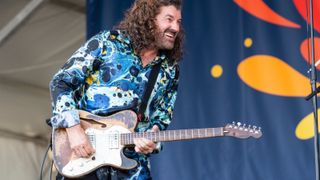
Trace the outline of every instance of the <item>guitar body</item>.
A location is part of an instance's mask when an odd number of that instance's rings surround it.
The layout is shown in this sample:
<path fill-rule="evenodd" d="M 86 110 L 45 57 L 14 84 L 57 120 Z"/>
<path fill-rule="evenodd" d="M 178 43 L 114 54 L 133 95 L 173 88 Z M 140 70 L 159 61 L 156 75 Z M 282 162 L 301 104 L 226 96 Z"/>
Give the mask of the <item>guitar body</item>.
<path fill-rule="evenodd" d="M 82 176 L 91 172 L 102 166 L 111 166 L 120 169 L 129 170 L 137 166 L 137 162 L 135 160 L 127 158 L 123 153 L 123 147 L 125 146 L 120 143 L 120 135 L 124 133 L 132 133 L 137 123 L 137 118 L 135 113 L 129 110 L 125 110 L 109 116 L 103 117 L 91 114 L 84 111 L 79 111 L 81 121 L 80 124 L 87 134 L 92 145 L 96 151 L 90 158 L 79 158 L 75 155 L 70 147 L 67 133 L 65 129 L 54 129 L 52 136 L 53 143 L 52 141 L 53 158 L 55 166 L 61 174 L 67 177 L 73 178 Z"/>

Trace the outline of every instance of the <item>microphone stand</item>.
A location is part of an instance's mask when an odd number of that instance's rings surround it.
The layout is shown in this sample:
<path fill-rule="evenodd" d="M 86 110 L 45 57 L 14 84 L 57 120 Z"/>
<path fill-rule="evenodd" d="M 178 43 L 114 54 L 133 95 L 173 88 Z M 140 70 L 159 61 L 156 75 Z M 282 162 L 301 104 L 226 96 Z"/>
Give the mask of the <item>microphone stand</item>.
<path fill-rule="evenodd" d="M 320 91 L 320 88 L 317 88 L 316 85 L 317 79 L 314 53 L 314 32 L 313 28 L 314 24 L 313 19 L 313 0 L 309 0 L 310 18 L 310 25 L 311 33 L 310 31 L 311 47 L 311 72 L 310 77 L 312 92 L 309 96 L 306 97 L 306 100 L 309 100 L 312 96 L 314 119 L 314 142 L 315 160 L 315 164 L 316 180 L 320 180 L 319 177 L 319 145 L 318 120 L 318 111 L 317 98 L 316 94 Z"/>

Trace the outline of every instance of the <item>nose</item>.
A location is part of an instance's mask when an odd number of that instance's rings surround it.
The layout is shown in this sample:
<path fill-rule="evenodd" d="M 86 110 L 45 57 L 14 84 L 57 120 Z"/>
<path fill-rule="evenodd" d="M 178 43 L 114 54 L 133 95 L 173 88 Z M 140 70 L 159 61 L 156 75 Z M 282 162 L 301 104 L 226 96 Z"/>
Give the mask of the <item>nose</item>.
<path fill-rule="evenodd" d="M 171 29 L 177 32 L 177 34 L 180 30 L 180 23 L 176 21 L 172 23 Z"/>

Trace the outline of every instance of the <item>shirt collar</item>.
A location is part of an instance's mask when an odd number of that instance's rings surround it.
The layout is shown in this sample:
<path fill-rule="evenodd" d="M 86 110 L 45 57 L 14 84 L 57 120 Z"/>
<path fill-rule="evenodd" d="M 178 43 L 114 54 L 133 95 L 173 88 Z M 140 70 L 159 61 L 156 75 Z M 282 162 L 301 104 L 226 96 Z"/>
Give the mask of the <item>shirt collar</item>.
<path fill-rule="evenodd" d="M 127 35 L 125 31 L 121 30 L 114 30 L 110 32 L 110 33 L 112 39 L 117 39 L 119 41 L 127 44 L 130 45 L 131 43 L 130 37 Z M 159 63 L 163 61 L 167 58 L 165 53 L 164 52 L 160 52 L 155 58 L 148 66 L 152 66 Z"/>
<path fill-rule="evenodd" d="M 126 35 L 125 31 L 117 30 L 113 30 L 111 31 L 110 32 L 110 38 L 113 39 L 117 39 L 119 41 L 128 45 L 131 43 L 130 40 L 129 36 Z"/>
<path fill-rule="evenodd" d="M 164 53 L 160 53 L 160 54 L 155 57 L 155 59 L 147 66 L 153 66 L 164 61 L 166 59 L 166 55 Z"/>

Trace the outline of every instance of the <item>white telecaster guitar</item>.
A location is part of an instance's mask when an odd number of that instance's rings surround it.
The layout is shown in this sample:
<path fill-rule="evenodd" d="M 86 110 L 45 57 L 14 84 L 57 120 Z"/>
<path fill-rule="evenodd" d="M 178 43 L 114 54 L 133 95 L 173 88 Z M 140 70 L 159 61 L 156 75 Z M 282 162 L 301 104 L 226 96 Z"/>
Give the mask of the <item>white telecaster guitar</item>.
<path fill-rule="evenodd" d="M 65 129 L 54 129 L 52 134 L 53 146 L 53 158 L 55 166 L 62 175 L 71 178 L 76 178 L 87 174 L 102 166 L 110 166 L 125 170 L 129 170 L 137 166 L 137 162 L 135 160 L 127 158 L 122 151 L 125 146 L 133 146 L 133 139 L 143 137 L 151 140 L 155 142 L 166 141 L 171 141 L 204 138 L 227 136 L 231 136 L 239 138 L 250 138 L 248 137 L 260 138 L 262 135 L 261 129 L 259 128 L 237 124 L 229 124 L 224 127 L 214 128 L 193 129 L 173 130 L 161 131 L 156 133 L 152 132 L 136 133 L 134 129 L 137 123 L 137 118 L 135 112 L 128 110 L 124 110 L 107 117 L 98 116 L 84 111 L 80 111 L 81 125 L 84 129 L 91 143 L 95 150 L 95 153 L 89 158 L 78 158 L 71 150 Z"/>

